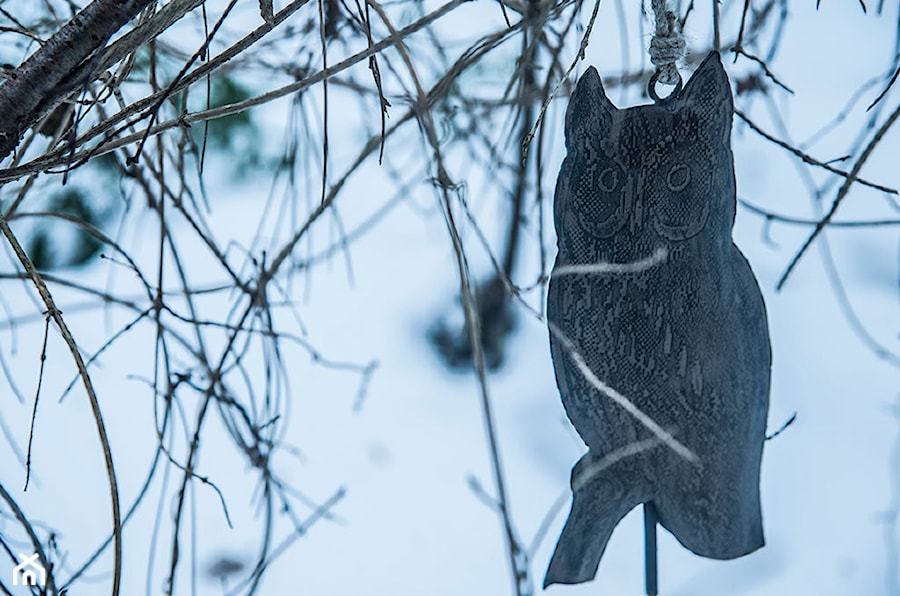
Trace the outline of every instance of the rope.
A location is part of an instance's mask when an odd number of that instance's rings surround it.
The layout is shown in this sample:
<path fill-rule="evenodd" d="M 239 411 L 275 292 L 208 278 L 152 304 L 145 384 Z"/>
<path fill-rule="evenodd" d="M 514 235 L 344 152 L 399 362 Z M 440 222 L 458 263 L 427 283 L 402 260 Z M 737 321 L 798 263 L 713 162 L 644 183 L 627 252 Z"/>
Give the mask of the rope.
<path fill-rule="evenodd" d="M 684 56 L 685 42 L 683 37 L 678 30 L 676 13 L 666 9 L 666 0 L 651 0 L 652 8 L 655 15 L 656 29 L 649 48 L 651 62 L 656 68 L 656 73 L 658 82 L 669 85 L 677 85 L 681 79 L 676 62 Z"/>

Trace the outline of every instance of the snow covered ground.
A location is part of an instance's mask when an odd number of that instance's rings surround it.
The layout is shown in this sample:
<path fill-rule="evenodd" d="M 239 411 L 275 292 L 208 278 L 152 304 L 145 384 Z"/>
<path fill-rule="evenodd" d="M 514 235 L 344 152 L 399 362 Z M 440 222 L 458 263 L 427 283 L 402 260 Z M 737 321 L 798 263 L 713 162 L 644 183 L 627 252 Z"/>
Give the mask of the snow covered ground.
<path fill-rule="evenodd" d="M 335 361 L 379 362 L 361 405 L 356 403 L 359 375 L 314 364 L 300 348 L 286 350 L 292 393 L 285 440 L 299 449 L 300 457 L 279 456 L 274 469 L 319 504 L 344 488 L 330 518 L 316 523 L 270 566 L 261 593 L 329 595 L 492 595 L 512 593 L 500 518 L 472 486 L 494 493 L 477 386 L 472 375 L 447 372 L 426 340 L 426 328 L 453 303 L 459 286 L 446 227 L 428 188 L 420 187 L 351 247 L 353 283 L 341 257 L 312 271 L 308 290 L 295 291 L 309 342 Z M 780 293 L 773 286 L 811 228 L 766 222 L 740 207 L 734 237 L 754 268 L 766 298 L 774 354 L 770 428 L 775 430 L 796 411 L 796 422 L 766 446 L 761 480 L 767 547 L 729 563 L 697 558 L 660 530 L 660 590 L 665 596 L 776 595 L 887 595 L 900 593 L 897 571 L 900 533 L 894 516 L 900 507 L 898 369 L 872 353 L 854 332 L 831 289 L 819 239 Z M 549 528 L 529 557 L 536 591 L 566 515 L 569 469 L 585 449 L 565 418 L 554 382 L 545 326 L 522 310 L 505 367 L 489 379 L 513 521 L 523 544 L 532 544 L 544 519 L 552 515 Z M 23 494 L 24 473 L 7 443 L 0 443 L 0 478 L 29 516 L 58 529 L 71 567 L 81 563 L 110 528 L 106 482 L 89 407 L 80 389 L 56 403 L 75 371 L 60 339 L 51 332 L 45 382 L 35 435 L 32 486 Z M 840 111 L 853 91 L 890 64 L 897 7 L 888 5 L 880 18 L 852 3 L 824 3 L 819 11 L 795 2 L 783 47 L 772 66 L 796 94 L 773 93 L 792 139 L 802 143 Z M 204 578 L 203 568 L 220 555 L 249 563 L 262 533 L 253 499 L 259 497 L 254 472 L 233 465 L 240 460 L 217 421 L 197 465 L 224 493 L 234 527 L 229 530 L 216 492 L 199 484 L 192 490 L 182 556 L 200 570 L 196 594 L 222 594 L 222 586 Z M 152 329 L 148 325 L 99 361 L 94 373 L 111 437 L 124 503 L 129 503 L 140 487 L 156 446 L 147 376 L 152 370 Z M 853 308 L 871 335 L 898 353 L 898 228 L 828 230 L 827 240 Z M 837 190 L 832 184 L 818 208 L 809 197 L 798 160 L 737 123 L 734 138 L 739 196 L 757 206 L 795 217 L 814 218 L 829 206 Z M 161 592 L 171 528 L 157 521 L 158 482 L 125 534 L 125 595 Z M 639 509 L 617 527 L 593 584 L 550 587 L 549 595 L 643 594 L 643 534 Z M 217 198 L 210 222 L 219 239 L 235 238 L 249 245 L 254 231 L 246 216 L 265 201 L 266 185 L 214 186 Z M 0 345 L 25 396 L 34 396 L 43 319 L 37 317 L 12 332 L 3 328 Z M 93 347 L 128 318 L 119 312 L 78 311 L 70 293 L 58 288 L 55 293 L 78 341 Z M 388 197 L 388 186 L 373 165 L 369 177 L 355 179 L 338 205 L 350 229 Z M 619 72 L 622 63 L 614 3 L 604 3 L 587 59 L 605 75 Z M 838 129 L 805 150 L 825 160 L 843 156 L 880 85 L 875 85 Z M 836 219 L 897 219 L 897 211 L 878 193 L 856 187 Z M 895 188 L 900 141 L 893 133 L 860 174 Z M 20 448 L 25 445 L 32 404 L 19 402 L 0 382 L 0 409 Z M 470 196 L 487 230 L 499 230 L 505 200 Z M 529 235 L 518 274 L 527 281 L 537 276 L 537 239 Z M 71 595 L 107 593 L 109 576 L 92 571 Z M 777 137 L 784 136 L 763 102 L 754 102 L 749 114 Z M 148 259 L 152 257 L 152 236 L 133 220 L 127 232 Z M 2 299 L 14 313 L 37 312 L 22 292 L 9 291 Z M 466 234 L 479 277 L 490 273 L 470 229 Z M 561 135 L 544 183 L 551 192 L 563 150 Z M 167 520 L 178 475 L 171 472 L 160 509 Z M 103 262 L 79 275 L 103 285 L 109 266 Z M 631 67 L 636 67 L 643 42 L 632 22 Z M 151 537 L 158 528 L 162 542 L 147 578 Z M 688 29 L 688 44 L 702 45 L 708 34 Z M 203 278 L 202 248 L 198 247 L 192 275 Z M 732 74 L 748 72 L 749 64 L 724 60 Z M 637 96 L 614 97 L 620 108 L 638 102 Z M 889 111 L 898 103 L 896 91 L 885 102 Z M 12 565 L 2 560 L 0 574 L 6 578 Z M 127 273 L 118 270 L 115 283 L 126 283 Z M 181 573 L 180 590 L 188 589 L 187 573 Z M 0 517 L 0 531 L 14 522 Z M 497 10 L 484 4 L 471 12 Z"/>

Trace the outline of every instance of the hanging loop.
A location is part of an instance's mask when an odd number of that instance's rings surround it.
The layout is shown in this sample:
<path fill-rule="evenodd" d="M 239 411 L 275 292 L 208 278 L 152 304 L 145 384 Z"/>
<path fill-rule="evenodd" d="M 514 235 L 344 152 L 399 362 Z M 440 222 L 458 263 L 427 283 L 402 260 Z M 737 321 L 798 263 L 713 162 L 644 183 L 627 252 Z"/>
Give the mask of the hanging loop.
<path fill-rule="evenodd" d="M 675 83 L 675 88 L 666 98 L 661 98 L 656 91 L 656 86 L 657 82 L 662 82 L 659 71 L 652 73 L 649 81 L 647 90 L 650 98 L 656 103 L 664 102 L 674 97 L 677 97 L 683 87 L 683 82 L 679 73 L 679 75 Z"/>

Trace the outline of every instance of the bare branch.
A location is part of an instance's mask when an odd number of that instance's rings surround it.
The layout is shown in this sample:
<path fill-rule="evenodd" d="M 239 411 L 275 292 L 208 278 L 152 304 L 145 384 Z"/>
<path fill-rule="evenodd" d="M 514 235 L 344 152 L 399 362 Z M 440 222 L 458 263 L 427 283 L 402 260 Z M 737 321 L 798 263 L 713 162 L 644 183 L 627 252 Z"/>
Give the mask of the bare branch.
<path fill-rule="evenodd" d="M 0 85 L 0 145 L 0 161 L 11 153 L 27 129 L 56 106 L 59 101 L 73 89 L 87 84 L 96 73 L 96 64 L 89 59 L 117 31 L 154 0 L 94 0 L 45 43 Z"/>

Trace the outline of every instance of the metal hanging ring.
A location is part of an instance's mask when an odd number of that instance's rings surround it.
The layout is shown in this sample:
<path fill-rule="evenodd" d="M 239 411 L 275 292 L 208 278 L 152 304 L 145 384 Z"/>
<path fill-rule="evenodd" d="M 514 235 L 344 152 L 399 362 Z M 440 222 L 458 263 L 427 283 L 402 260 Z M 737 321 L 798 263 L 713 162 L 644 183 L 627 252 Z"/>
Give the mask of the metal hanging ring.
<path fill-rule="evenodd" d="M 665 98 L 660 98 L 656 91 L 655 86 L 658 81 L 659 73 L 660 72 L 656 71 L 651 75 L 648 85 L 648 96 L 656 103 L 661 103 L 669 100 L 678 95 L 681 91 L 683 87 L 683 82 L 680 75 L 673 91 Z"/>

